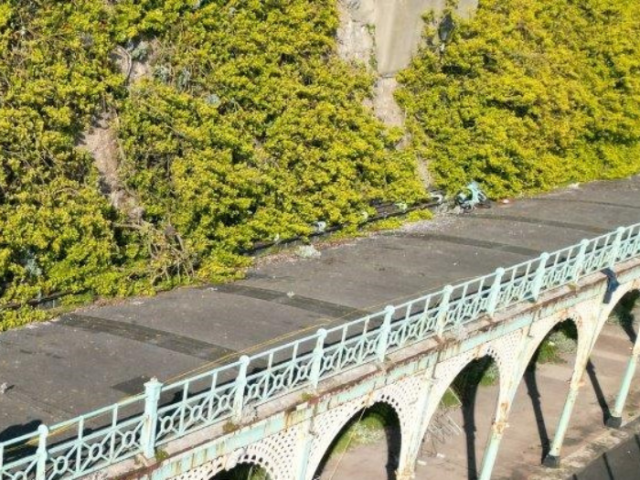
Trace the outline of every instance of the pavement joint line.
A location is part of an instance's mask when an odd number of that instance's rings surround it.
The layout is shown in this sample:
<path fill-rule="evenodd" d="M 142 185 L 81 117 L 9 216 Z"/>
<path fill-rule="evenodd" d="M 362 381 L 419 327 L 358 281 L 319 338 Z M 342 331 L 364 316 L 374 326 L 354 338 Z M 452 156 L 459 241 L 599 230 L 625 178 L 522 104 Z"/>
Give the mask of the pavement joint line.
<path fill-rule="evenodd" d="M 539 201 L 558 202 L 562 202 L 581 203 L 595 205 L 605 206 L 609 206 L 617 208 L 624 208 L 636 210 L 640 210 L 640 206 L 634 205 L 625 204 L 621 204 L 610 202 L 590 200 L 569 199 L 560 197 L 554 198 L 556 197 L 545 197 L 535 198 L 537 197 L 528 198 L 528 200 Z"/>
<path fill-rule="evenodd" d="M 524 217 L 520 217 L 516 215 L 495 215 L 483 213 L 474 213 L 466 216 L 466 218 L 511 221 L 525 223 L 543 226 L 548 226 L 573 230 L 577 230 L 601 235 L 610 232 L 610 229 L 574 223 Z"/>
<path fill-rule="evenodd" d="M 244 284 L 225 284 L 213 287 L 216 292 L 247 297 L 276 303 L 299 309 L 305 310 L 325 316 L 346 320 L 351 318 L 355 319 L 371 313 L 360 309 L 295 294 L 291 296 L 284 292 L 268 289 L 256 287 Z"/>
<path fill-rule="evenodd" d="M 188 337 L 144 326 L 104 318 L 71 313 L 61 316 L 58 323 L 65 326 L 79 328 L 87 331 L 105 333 L 143 343 L 209 361 L 221 358 L 235 352 L 224 347 Z"/>
<path fill-rule="evenodd" d="M 540 255 L 543 251 L 534 249 L 490 241 L 473 239 L 466 237 L 458 237 L 450 235 L 430 233 L 425 234 L 410 234 L 405 236 L 409 238 L 413 238 L 423 240 L 430 240 L 439 241 L 461 245 L 501 251 L 534 258 Z"/>

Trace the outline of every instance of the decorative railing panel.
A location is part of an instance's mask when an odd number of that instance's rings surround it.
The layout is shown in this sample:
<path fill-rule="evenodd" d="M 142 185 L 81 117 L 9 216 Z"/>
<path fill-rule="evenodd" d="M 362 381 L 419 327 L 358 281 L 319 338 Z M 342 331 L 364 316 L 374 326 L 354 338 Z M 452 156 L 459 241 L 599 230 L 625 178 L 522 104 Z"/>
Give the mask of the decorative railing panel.
<path fill-rule="evenodd" d="M 368 362 L 383 362 L 389 353 L 428 338 L 463 331 L 464 325 L 523 301 L 535 301 L 543 292 L 575 282 L 583 277 L 613 266 L 617 263 L 640 256 L 640 223 L 551 253 L 543 253 L 540 257 L 455 286 L 446 286 L 441 290 L 327 330 L 321 329 L 315 334 L 212 370 L 169 385 L 163 385 L 154 380 L 147 384 L 145 394 L 48 428 L 42 425 L 37 432 L 0 443 L 0 480 L 51 480 L 78 478 L 138 454 L 151 458 L 158 446 L 207 426 L 238 421 L 248 409 L 297 390 L 317 388 L 320 381 Z"/>

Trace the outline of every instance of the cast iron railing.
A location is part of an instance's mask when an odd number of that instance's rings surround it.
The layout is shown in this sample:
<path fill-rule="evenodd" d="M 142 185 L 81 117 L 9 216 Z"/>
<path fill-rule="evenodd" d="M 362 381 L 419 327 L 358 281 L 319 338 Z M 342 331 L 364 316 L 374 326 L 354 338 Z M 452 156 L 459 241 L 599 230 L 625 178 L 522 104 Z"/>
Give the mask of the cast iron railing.
<path fill-rule="evenodd" d="M 538 258 L 453 286 L 448 285 L 441 290 L 363 317 L 251 356 L 243 356 L 238 361 L 166 386 L 155 380 L 146 383 L 146 393 L 48 428 L 42 424 L 36 432 L 0 443 L 0 480 L 52 480 L 81 477 L 138 454 L 151 458 L 159 446 L 202 428 L 215 424 L 236 423 L 250 410 L 279 396 L 299 390 L 317 388 L 320 381 L 366 363 L 383 361 L 389 353 L 434 336 L 464 335 L 465 324 L 523 301 L 535 301 L 541 294 L 640 255 L 640 224 L 635 224 L 551 253 L 544 253 Z"/>

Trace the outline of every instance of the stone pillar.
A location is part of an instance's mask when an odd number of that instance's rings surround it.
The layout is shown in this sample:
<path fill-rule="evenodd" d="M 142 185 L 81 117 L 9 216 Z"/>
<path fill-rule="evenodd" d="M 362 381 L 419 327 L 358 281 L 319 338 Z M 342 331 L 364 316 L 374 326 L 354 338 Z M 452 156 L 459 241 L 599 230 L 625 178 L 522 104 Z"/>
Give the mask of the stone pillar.
<path fill-rule="evenodd" d="M 314 429 L 314 417 L 312 417 L 299 426 L 300 432 L 298 436 L 298 448 L 296 454 L 295 468 L 296 474 L 295 480 L 307 480 L 314 472 L 308 471 L 309 461 L 314 440 L 316 436 Z"/>
<path fill-rule="evenodd" d="M 422 444 L 422 434 L 424 425 L 430 415 L 430 404 L 434 400 L 431 395 L 434 382 L 434 373 L 437 362 L 434 357 L 423 375 L 424 383 L 417 401 L 415 404 L 415 412 L 414 419 L 416 420 L 408 425 L 404 425 L 405 429 L 402 433 L 402 444 L 398 468 L 396 475 L 396 480 L 413 480 L 415 477 L 415 469 L 417 460 Z"/>
<path fill-rule="evenodd" d="M 609 310 L 600 305 L 596 315 L 589 315 L 590 318 L 583 318 L 587 323 L 588 327 L 583 329 L 583 332 L 579 332 L 577 356 L 570 384 L 569 390 L 551 446 L 550 450 L 543 461 L 543 465 L 552 468 L 559 468 L 561 461 L 561 451 L 563 443 L 569 424 L 574 406 L 578 396 L 580 388 L 583 384 L 583 377 L 592 351 L 599 332 L 607 317 Z M 580 339 L 580 335 L 588 335 L 590 336 L 583 341 Z"/>
<path fill-rule="evenodd" d="M 485 447 L 481 470 L 479 476 L 479 480 L 490 480 L 501 442 L 503 437 L 504 431 L 508 426 L 508 419 L 513 402 L 519 385 L 530 360 L 532 352 L 530 351 L 533 338 L 530 334 L 530 326 L 528 331 L 524 332 L 518 346 L 519 350 L 518 360 L 515 365 L 511 366 L 510 372 L 505 372 L 506 384 L 501 389 L 498 408 L 490 431 L 489 438 Z"/>

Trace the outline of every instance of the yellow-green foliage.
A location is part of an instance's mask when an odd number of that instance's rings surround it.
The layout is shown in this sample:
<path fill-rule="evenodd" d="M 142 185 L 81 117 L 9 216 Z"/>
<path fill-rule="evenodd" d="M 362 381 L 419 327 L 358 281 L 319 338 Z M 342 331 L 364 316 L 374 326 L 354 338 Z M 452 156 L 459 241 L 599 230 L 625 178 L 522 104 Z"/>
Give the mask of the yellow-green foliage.
<path fill-rule="evenodd" d="M 480 180 L 492 195 L 499 196 L 546 189 L 571 182 L 624 176 L 640 171 L 640 5 L 637 0 L 482 0 L 476 16 L 469 21 L 456 20 L 456 28 L 443 51 L 432 27 L 426 33 L 427 43 L 410 67 L 399 76 L 404 88 L 396 96 L 408 114 L 408 126 L 420 155 L 429 162 L 437 182 L 452 192 L 471 180 Z"/>
<path fill-rule="evenodd" d="M 184 2 L 176 17 L 163 28 L 145 20 L 159 44 L 150 61 L 155 77 L 136 85 L 120 111 L 120 135 L 127 155 L 123 167 L 128 186 L 142 201 L 149 219 L 159 225 L 171 224 L 186 240 L 187 246 L 195 255 L 203 277 L 216 273 L 222 259 L 260 239 L 285 238 L 309 233 L 312 222 L 323 221 L 330 225 L 361 220 L 369 201 L 380 197 L 413 202 L 420 193 L 411 156 L 394 150 L 394 140 L 362 104 L 370 92 L 372 79 L 360 68 L 345 64 L 334 55 L 334 34 L 338 24 L 334 0 L 246 0 L 226 2 L 201 2 L 199 8 L 192 8 L 193 2 Z M 140 43 L 137 48 L 152 48 Z"/>
<path fill-rule="evenodd" d="M 112 226 L 113 212 L 97 188 L 98 179 L 90 158 L 75 148 L 77 138 L 98 104 L 120 80 L 108 66 L 108 56 L 112 47 L 105 11 L 100 2 L 25 1 L 21 2 L 3 2 L 0 6 L 0 305 L 13 302 L 19 303 L 56 291 L 75 292 L 88 289 L 101 293 L 113 293 L 117 288 L 114 264 L 118 264 L 118 246 Z M 28 317 L 28 311 L 22 309 L 6 315 L 6 324 L 18 323 Z"/>
<path fill-rule="evenodd" d="M 424 195 L 416 178 L 412 154 L 396 151 L 397 132 L 388 131 L 362 104 L 370 94 L 372 79 L 361 66 L 348 65 L 336 57 L 334 35 L 339 21 L 334 0 L 123 0 L 116 2 L 88 0 L 11 0 L 0 3 L 0 308 L 57 292 L 111 295 L 151 289 L 160 282 L 171 285 L 195 274 L 206 280 L 231 275 L 246 262 L 237 254 L 253 242 L 310 233 L 310 224 L 318 220 L 331 224 L 360 221 L 373 199 L 413 203 Z M 100 177 L 91 157 L 77 146 L 95 116 L 106 109 L 117 113 L 120 174 L 126 190 L 145 209 L 139 222 L 114 209 L 100 191 Z M 146 64 L 153 75 L 128 83 L 114 54 L 120 48 L 126 49 L 133 60 Z M 30 317 L 30 309 L 0 312 L 0 329 L 19 324 Z"/>

